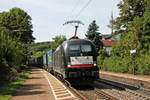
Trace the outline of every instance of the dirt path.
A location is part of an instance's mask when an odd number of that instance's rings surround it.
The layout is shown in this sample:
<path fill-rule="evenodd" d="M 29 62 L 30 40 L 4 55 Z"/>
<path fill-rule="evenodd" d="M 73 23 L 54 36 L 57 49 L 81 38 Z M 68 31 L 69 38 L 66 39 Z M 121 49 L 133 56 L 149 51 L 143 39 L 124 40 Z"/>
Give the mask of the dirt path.
<path fill-rule="evenodd" d="M 37 68 L 33 68 L 32 71 L 31 75 L 29 77 L 20 89 L 18 89 L 16 93 L 9 99 L 12 100 L 54 100 L 54 97 L 51 91 L 51 89 L 47 80 L 44 76 L 42 71 L 41 71 L 42 69 Z"/>

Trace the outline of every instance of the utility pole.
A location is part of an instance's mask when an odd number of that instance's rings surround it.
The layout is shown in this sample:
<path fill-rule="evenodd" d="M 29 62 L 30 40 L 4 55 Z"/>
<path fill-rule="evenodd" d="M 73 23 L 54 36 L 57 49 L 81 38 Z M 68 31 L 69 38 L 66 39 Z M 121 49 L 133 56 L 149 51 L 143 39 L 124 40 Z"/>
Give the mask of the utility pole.
<path fill-rule="evenodd" d="M 112 9 L 111 15 L 111 19 L 112 23 L 111 24 L 111 33 L 113 36 L 114 26 L 114 19 L 113 15 L 113 11 Z"/>
<path fill-rule="evenodd" d="M 63 24 L 64 25 L 68 24 L 72 24 L 75 28 L 74 36 L 72 37 L 76 38 L 77 36 L 77 31 L 78 29 L 80 24 L 83 25 L 84 25 L 81 21 L 77 20 L 71 20 L 73 21 L 68 21 Z"/>

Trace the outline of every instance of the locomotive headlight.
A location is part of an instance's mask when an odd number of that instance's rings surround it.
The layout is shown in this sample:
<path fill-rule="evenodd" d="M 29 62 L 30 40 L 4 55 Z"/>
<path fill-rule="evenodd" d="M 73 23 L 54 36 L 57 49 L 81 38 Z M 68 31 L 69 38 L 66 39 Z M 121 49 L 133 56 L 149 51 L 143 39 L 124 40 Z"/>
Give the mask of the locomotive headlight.
<path fill-rule="evenodd" d="M 67 67 L 71 67 L 70 63 L 69 65 L 68 63 Z"/>
<path fill-rule="evenodd" d="M 93 64 L 95 67 L 97 65 L 95 60 Z"/>
<path fill-rule="evenodd" d="M 69 61 L 67 67 L 71 67 L 71 63 Z"/>

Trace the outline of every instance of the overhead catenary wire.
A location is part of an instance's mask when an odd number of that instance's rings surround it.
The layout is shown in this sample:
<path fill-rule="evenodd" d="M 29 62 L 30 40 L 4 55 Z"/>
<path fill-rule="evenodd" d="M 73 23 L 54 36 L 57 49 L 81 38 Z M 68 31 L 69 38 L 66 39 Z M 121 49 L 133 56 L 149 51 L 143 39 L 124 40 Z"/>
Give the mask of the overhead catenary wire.
<path fill-rule="evenodd" d="M 82 9 L 81 7 L 81 9 L 77 15 L 75 17 L 76 20 L 79 16 L 84 10 L 91 2 L 93 0 L 89 0 L 83 7 Z"/>
<path fill-rule="evenodd" d="M 69 17 L 71 12 L 71 14 L 72 16 L 74 12 L 77 8 L 80 3 L 81 0 L 78 0 L 75 5 L 72 9 L 69 14 Z"/>
<path fill-rule="evenodd" d="M 73 17 L 73 14 L 77 8 L 80 3 L 81 0 L 78 0 L 73 7 L 69 13 L 68 18 L 67 16 L 68 21 L 70 17 L 70 20 L 72 15 Z M 73 24 L 70 25 L 75 26 Z"/>
<path fill-rule="evenodd" d="M 78 12 L 74 19 L 74 22 L 77 18 L 84 10 L 91 2 L 93 0 L 89 0 L 79 11 L 79 14 Z M 71 13 L 76 9 L 79 4 L 80 0 L 76 3 L 76 4 L 71 11 Z M 75 26 L 73 24 L 70 25 Z"/>
<path fill-rule="evenodd" d="M 76 20 L 79 16 L 85 9 L 86 7 L 87 9 L 87 7 L 92 1 L 93 0 L 89 0 L 79 11 L 75 17 L 74 20 Z M 72 9 L 70 13 L 71 13 L 71 16 L 75 10 L 78 6 L 80 2 L 80 0 L 78 0 L 78 1 L 74 7 Z M 73 26 L 76 26 L 72 24 L 70 24 Z M 68 18 L 69 20 L 69 17 Z M 62 30 L 62 27 L 61 28 Z"/>
<path fill-rule="evenodd" d="M 69 15 L 66 17 L 67 21 L 70 17 L 70 14 L 72 17 L 75 10 L 78 6 L 79 5 L 81 0 L 78 0 L 69 12 Z M 63 31 L 63 26 L 64 26 L 63 24 L 60 28 L 60 32 Z M 70 25 L 75 26 L 73 24 Z"/>

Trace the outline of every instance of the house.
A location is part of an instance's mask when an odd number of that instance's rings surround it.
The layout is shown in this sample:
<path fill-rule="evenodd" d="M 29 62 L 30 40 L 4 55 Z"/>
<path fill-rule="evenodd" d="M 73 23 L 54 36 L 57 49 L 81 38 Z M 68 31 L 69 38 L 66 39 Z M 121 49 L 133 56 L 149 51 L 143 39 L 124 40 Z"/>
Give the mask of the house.
<path fill-rule="evenodd" d="M 102 43 L 103 43 L 103 47 L 106 51 L 109 56 L 111 55 L 112 47 L 112 46 L 114 42 L 112 39 L 108 39 L 104 40 L 103 38 Z"/>

